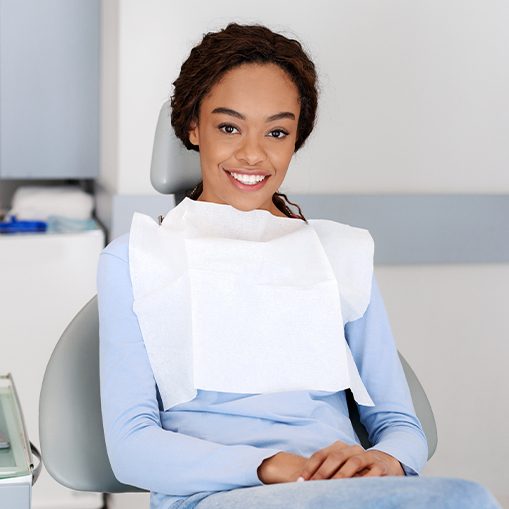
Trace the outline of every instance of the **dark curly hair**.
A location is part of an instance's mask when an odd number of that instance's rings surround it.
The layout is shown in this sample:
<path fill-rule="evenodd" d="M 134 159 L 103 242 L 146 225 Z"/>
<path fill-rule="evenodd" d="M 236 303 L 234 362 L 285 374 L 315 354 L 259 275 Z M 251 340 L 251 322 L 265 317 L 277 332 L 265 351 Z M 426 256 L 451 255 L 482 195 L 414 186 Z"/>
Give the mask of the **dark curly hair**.
<path fill-rule="evenodd" d="M 178 78 L 173 82 L 174 92 L 171 98 L 171 123 L 176 135 L 183 143 L 188 150 L 200 151 L 198 147 L 190 142 L 188 135 L 192 121 L 198 121 L 199 111 L 202 100 L 227 71 L 246 63 L 272 63 L 277 65 L 287 73 L 298 89 L 300 102 L 300 110 L 295 147 L 295 152 L 302 146 L 314 127 L 318 100 L 317 75 L 314 64 L 303 49 L 300 42 L 274 32 L 262 25 L 243 25 L 231 23 L 222 30 L 205 34 L 201 42 L 191 50 L 190 55 L 182 65 Z M 272 199 L 277 208 L 289 217 L 298 217 L 306 221 L 299 206 L 289 201 L 284 193 L 275 192 Z M 203 191 L 203 180 L 194 189 L 185 195 L 196 200 Z M 298 207 L 299 213 L 295 215 L 284 201 Z"/>

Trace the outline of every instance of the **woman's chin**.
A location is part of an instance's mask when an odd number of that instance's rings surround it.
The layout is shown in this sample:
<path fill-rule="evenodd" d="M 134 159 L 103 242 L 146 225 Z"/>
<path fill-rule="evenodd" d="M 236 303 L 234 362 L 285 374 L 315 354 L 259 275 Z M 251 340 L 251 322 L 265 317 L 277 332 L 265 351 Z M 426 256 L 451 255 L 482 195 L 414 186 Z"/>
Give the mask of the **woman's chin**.
<path fill-rule="evenodd" d="M 239 198 L 236 197 L 231 199 L 228 203 L 235 208 L 242 211 L 263 210 L 268 210 L 274 214 L 277 208 L 273 203 L 271 197 L 267 200 L 253 199 L 248 199 L 243 197 Z"/>

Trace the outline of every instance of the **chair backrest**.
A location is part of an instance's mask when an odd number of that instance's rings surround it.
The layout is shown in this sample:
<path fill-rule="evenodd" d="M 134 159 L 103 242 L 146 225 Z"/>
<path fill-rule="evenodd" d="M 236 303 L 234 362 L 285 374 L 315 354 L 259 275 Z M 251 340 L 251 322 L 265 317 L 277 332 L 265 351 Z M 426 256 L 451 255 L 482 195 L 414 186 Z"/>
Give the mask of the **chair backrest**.
<path fill-rule="evenodd" d="M 39 430 L 43 461 L 49 473 L 60 483 L 67 487 L 77 490 L 112 493 L 144 490 L 120 483 L 114 476 L 107 456 L 101 414 L 99 380 L 99 335 L 97 301 L 95 296 L 79 312 L 63 333 L 53 352 L 46 369 L 41 389 L 39 413 Z M 422 387 L 408 363 L 400 355 L 410 388 L 416 412 L 422 424 L 428 441 L 429 457 L 435 452 L 437 442 L 436 425 L 431 407 Z M 366 432 L 353 414 L 354 428 L 361 439 L 365 440 Z"/>
<path fill-rule="evenodd" d="M 39 430 L 41 451 L 44 465 L 53 478 L 66 487 L 76 490 L 110 493 L 132 491 L 145 491 L 120 483 L 114 476 L 107 455 L 100 406 L 99 351 L 99 333 L 97 299 L 95 296 L 83 307 L 64 331 L 51 356 L 45 371 L 41 390 L 39 408 Z"/>

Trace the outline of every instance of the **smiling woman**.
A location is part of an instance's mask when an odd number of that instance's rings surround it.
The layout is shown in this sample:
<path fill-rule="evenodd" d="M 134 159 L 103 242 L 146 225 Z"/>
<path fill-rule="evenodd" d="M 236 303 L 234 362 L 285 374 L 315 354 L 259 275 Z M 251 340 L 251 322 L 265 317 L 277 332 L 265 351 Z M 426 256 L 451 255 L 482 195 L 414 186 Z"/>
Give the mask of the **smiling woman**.
<path fill-rule="evenodd" d="M 98 294 L 100 329 L 101 406 L 106 445 L 112 469 L 119 481 L 151 490 L 151 509 L 339 508 L 494 509 L 498 505 L 480 485 L 456 479 L 428 479 L 418 476 L 427 459 L 427 440 L 416 413 L 373 270 L 373 239 L 367 230 L 324 219 L 306 219 L 290 210 L 286 196 L 278 192 L 294 155 L 313 130 L 317 106 L 316 72 L 300 43 L 261 26 L 231 24 L 221 31 L 206 34 L 183 64 L 172 97 L 172 126 L 185 147 L 199 152 L 203 181 L 157 224 L 151 217 L 136 213 L 129 234 L 112 241 L 101 254 L 98 270 Z M 353 427 L 348 410 L 347 389 L 351 392 L 372 446 L 364 449 Z"/>

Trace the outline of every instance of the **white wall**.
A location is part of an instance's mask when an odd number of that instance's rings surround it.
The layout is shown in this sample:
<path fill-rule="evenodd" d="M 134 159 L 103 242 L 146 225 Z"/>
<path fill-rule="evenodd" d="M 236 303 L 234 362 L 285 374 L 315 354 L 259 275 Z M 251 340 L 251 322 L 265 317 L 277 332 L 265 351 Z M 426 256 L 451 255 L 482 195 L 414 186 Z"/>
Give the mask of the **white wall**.
<path fill-rule="evenodd" d="M 509 3 L 502 0 L 432 0 L 417 2 L 398 0 L 318 0 L 314 2 L 276 1 L 242 2 L 222 0 L 186 4 L 162 0 L 105 0 L 103 55 L 108 72 L 103 75 L 103 163 L 101 183 L 112 192 L 127 195 L 155 195 L 148 178 L 154 130 L 160 105 L 171 96 L 171 84 L 193 45 L 199 41 L 203 33 L 226 25 L 228 21 L 257 22 L 301 39 L 315 61 L 321 77 L 321 99 L 318 124 L 306 147 L 296 156 L 283 189 L 291 193 L 509 193 L 509 30 Z M 503 432 L 509 416 L 505 388 L 509 386 L 509 378 L 504 363 L 508 358 L 505 288 L 509 287 L 509 266 L 503 265 L 432 266 L 378 267 L 377 272 L 399 346 L 419 376 L 435 409 L 439 432 L 438 451 L 426 469 L 427 474 L 465 477 L 482 482 L 509 505 L 509 479 L 505 459 L 509 454 L 509 443 Z"/>
<path fill-rule="evenodd" d="M 273 28 L 296 36 L 305 44 L 320 69 L 322 94 L 319 121 L 307 147 L 298 155 L 287 178 L 286 189 L 292 192 L 418 192 L 480 192 L 505 193 L 509 191 L 509 143 L 509 65 L 509 4 L 502 0 L 440 0 L 417 2 L 378 0 L 318 0 L 312 3 L 285 0 L 248 2 L 217 0 L 213 2 L 187 3 L 164 0 L 105 0 L 103 10 L 108 24 L 103 33 L 108 73 L 106 90 L 116 84 L 117 95 L 104 96 L 107 115 L 102 120 L 118 125 L 117 141 L 110 130 L 103 131 L 103 149 L 116 154 L 103 169 L 101 178 L 118 192 L 128 194 L 153 194 L 148 177 L 154 128 L 160 106 L 171 94 L 171 86 L 183 61 L 204 32 L 218 29 L 232 20 L 264 23 Z"/>
<path fill-rule="evenodd" d="M 418 376 L 431 403 L 436 419 L 439 439 L 436 453 L 425 469 L 425 474 L 466 478 L 481 482 L 509 506 L 509 469 L 507 462 L 509 443 L 504 424 L 509 421 L 509 406 L 507 402 L 509 345 L 509 323 L 506 318 L 508 309 L 509 265 L 474 265 L 438 265 L 398 267 L 380 266 L 376 268 L 376 273 L 399 348 Z"/>

